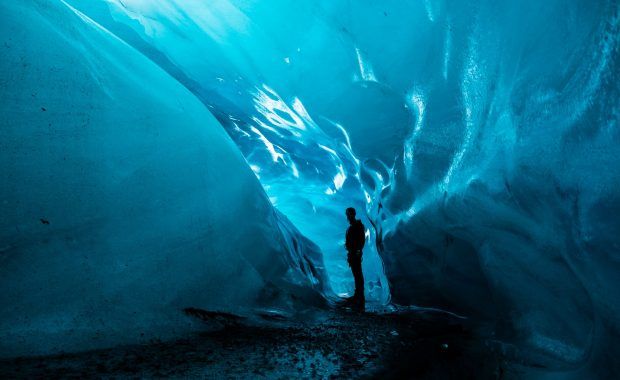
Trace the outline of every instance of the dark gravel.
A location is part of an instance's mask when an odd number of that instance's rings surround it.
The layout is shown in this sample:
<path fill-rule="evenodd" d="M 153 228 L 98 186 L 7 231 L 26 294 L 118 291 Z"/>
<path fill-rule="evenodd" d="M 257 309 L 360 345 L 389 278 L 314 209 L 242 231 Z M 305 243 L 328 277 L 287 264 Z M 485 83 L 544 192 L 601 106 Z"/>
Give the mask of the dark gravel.
<path fill-rule="evenodd" d="M 348 378 L 491 379 L 506 378 L 506 365 L 499 356 L 488 349 L 480 339 L 476 339 L 464 321 L 444 314 L 415 312 L 383 314 L 367 313 L 363 314 L 346 311 L 332 311 L 319 323 L 305 324 L 282 322 L 274 326 L 249 326 L 234 320 L 230 323 L 223 323 L 220 331 L 198 334 L 187 339 L 143 345 L 126 346 L 81 353 L 32 358 L 22 358 L 0 361 L 0 378 L 274 378 L 278 379 L 299 378 Z"/>

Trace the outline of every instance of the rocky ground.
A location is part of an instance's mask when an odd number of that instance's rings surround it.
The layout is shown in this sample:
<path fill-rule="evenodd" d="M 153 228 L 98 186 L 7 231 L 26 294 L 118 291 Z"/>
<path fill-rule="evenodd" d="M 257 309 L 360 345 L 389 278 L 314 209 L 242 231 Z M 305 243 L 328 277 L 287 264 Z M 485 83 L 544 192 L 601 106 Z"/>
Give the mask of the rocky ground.
<path fill-rule="evenodd" d="M 508 364 L 472 334 L 465 320 L 440 313 L 418 312 L 380 313 L 357 313 L 345 310 L 336 310 L 329 313 L 320 323 L 304 324 L 282 322 L 271 326 L 249 326 L 232 319 L 223 323 L 221 330 L 202 334 L 181 340 L 46 357 L 13 359 L 0 362 L 0 378 L 251 378 L 399 378 L 442 379 L 503 379 L 511 377 Z M 198 311 L 195 316 L 209 318 Z"/>

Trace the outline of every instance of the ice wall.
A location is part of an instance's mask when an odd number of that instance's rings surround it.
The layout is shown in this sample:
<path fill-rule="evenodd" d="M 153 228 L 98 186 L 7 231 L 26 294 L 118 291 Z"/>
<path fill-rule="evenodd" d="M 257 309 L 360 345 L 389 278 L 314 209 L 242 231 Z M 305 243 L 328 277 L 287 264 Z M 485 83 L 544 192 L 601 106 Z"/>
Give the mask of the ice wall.
<path fill-rule="evenodd" d="M 271 202 L 322 250 L 331 285 L 338 294 L 351 290 L 350 278 L 340 248 L 345 222 L 341 211 L 350 204 L 366 210 L 370 246 L 365 255 L 366 285 L 375 301 L 386 302 L 390 293 L 396 303 L 446 307 L 475 319 L 493 321 L 493 343 L 528 363 L 545 366 L 561 375 L 574 378 L 603 377 L 619 372 L 614 344 L 618 337 L 620 224 L 618 186 L 620 182 L 618 112 L 619 9 L 618 1 L 438 1 L 216 1 L 68 0 L 75 6 L 173 77 L 211 110 L 237 145 L 267 192 Z M 140 78 L 135 81 L 145 88 L 151 83 Z M 388 289 L 383 271 L 383 263 L 392 288 Z"/>
<path fill-rule="evenodd" d="M 202 103 L 158 66 L 63 1 L 7 1 L 0 4 L 1 77 L 0 172 L 0 356 L 54 353 L 170 338 L 199 327 L 181 312 L 186 306 L 249 315 L 274 312 L 293 314 L 320 302 L 319 291 L 329 292 L 318 247 L 300 235 L 285 217 L 275 211 L 237 147 Z"/>
<path fill-rule="evenodd" d="M 79 0 L 70 2 L 88 14 L 112 32 L 151 58 L 194 93 L 216 116 L 237 144 L 260 180 L 275 207 L 286 215 L 299 230 L 320 247 L 331 287 L 336 294 L 345 295 L 353 292 L 353 283 L 344 248 L 344 232 L 348 226 L 344 213 L 347 207 L 356 206 L 367 228 L 368 241 L 363 264 L 366 281 L 367 300 L 374 304 L 384 305 L 389 299 L 389 288 L 375 243 L 377 233 L 363 212 L 368 196 L 361 185 L 359 153 L 353 151 L 347 131 L 326 113 L 315 115 L 309 112 L 305 104 L 318 88 L 312 85 L 312 92 L 304 91 L 304 97 L 297 96 L 300 67 L 315 75 L 326 66 L 313 67 L 314 63 L 335 62 L 344 55 L 318 57 L 313 44 L 331 36 L 332 28 L 319 14 L 317 31 L 305 41 L 296 38 L 313 19 L 303 19 L 300 12 L 307 11 L 314 15 L 317 3 L 298 3 L 299 10 L 292 13 L 291 4 L 276 2 L 269 4 L 248 3 L 243 6 L 234 2 L 222 1 L 205 3 L 164 1 L 158 2 L 92 2 Z M 353 79 L 347 68 L 333 66 L 338 71 L 329 75 L 342 75 L 346 80 L 333 81 L 335 86 L 349 85 Z M 398 109 L 395 117 L 408 117 L 404 109 Z M 358 78 L 352 82 L 365 87 L 364 78 Z M 325 87 L 325 95 L 332 96 L 333 86 Z M 393 116 L 387 112 L 381 121 L 389 122 Z M 273 30 L 275 23 L 291 30 Z M 334 108 L 341 115 L 346 115 L 350 110 Z M 333 51 L 337 53 L 342 46 L 335 46 Z M 289 17 L 299 18 L 279 23 Z"/>
<path fill-rule="evenodd" d="M 384 259 L 395 302 L 447 307 L 475 318 L 497 321 L 494 331 L 498 342 L 517 343 L 519 358 L 560 370 L 595 367 L 618 352 L 611 343 L 618 335 L 618 254 L 619 250 L 618 191 L 620 176 L 618 161 L 618 5 L 617 1 L 475 2 L 429 0 L 412 2 L 284 1 L 148 2 L 107 0 L 108 7 L 75 0 L 78 5 L 168 71 L 210 107 L 240 147 L 275 204 L 324 249 L 327 262 L 337 264 L 337 252 L 329 253 L 338 238 L 330 236 L 340 208 L 353 199 L 364 204 L 373 227 L 369 232 Z M 363 270 L 381 273 L 381 261 L 377 261 Z M 346 280 L 332 269 L 336 287 Z"/>

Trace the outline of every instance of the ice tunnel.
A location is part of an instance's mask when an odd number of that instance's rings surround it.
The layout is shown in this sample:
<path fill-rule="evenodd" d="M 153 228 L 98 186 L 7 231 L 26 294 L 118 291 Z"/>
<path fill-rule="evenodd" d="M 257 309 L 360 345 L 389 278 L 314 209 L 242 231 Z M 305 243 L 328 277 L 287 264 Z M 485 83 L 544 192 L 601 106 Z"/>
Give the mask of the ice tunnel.
<path fill-rule="evenodd" d="M 188 305 L 251 315 L 258 312 L 294 315 L 351 293 L 354 286 L 343 253 L 346 207 L 355 206 L 367 229 L 363 266 L 368 304 L 442 308 L 471 319 L 491 322 L 491 342 L 527 361 L 580 374 L 602 366 L 616 354 L 620 327 L 620 151 L 619 4 L 616 0 L 534 1 L 281 1 L 9 0 L 0 4 L 1 72 L 0 167 L 2 171 L 0 237 L 0 355 L 44 353 L 95 347 L 177 335 L 197 327 L 177 312 Z"/>

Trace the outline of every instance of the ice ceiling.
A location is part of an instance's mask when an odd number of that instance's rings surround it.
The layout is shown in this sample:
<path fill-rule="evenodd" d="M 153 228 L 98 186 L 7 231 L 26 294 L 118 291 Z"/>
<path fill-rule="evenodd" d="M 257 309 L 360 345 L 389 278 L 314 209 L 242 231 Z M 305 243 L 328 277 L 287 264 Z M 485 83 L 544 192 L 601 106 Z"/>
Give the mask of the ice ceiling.
<path fill-rule="evenodd" d="M 18 345 L 21 352 L 42 352 L 131 341 L 136 331 L 151 336 L 171 335 L 193 328 L 175 312 L 187 306 L 251 313 L 257 311 L 288 313 L 353 290 L 342 247 L 346 206 L 356 207 L 369 231 L 364 263 L 368 299 L 377 304 L 395 303 L 446 308 L 477 319 L 493 321 L 496 341 L 515 345 L 523 358 L 564 370 L 597 366 L 610 355 L 620 327 L 620 192 L 619 77 L 619 7 L 617 1 L 408 1 L 231 1 L 66 0 L 62 1 L 10 1 L 0 4 L 2 47 L 2 186 L 0 260 L 2 354 Z M 44 335 L 48 346 L 31 337 Z"/>

